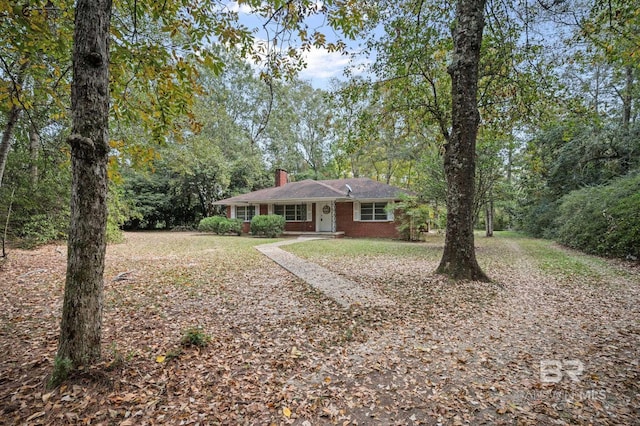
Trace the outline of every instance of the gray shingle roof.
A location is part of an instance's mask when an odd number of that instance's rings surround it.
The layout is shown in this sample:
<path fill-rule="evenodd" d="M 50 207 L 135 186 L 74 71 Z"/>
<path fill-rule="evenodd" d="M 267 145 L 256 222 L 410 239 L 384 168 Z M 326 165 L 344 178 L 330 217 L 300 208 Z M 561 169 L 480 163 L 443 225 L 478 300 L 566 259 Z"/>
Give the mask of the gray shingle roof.
<path fill-rule="evenodd" d="M 352 178 L 348 179 L 324 180 L 321 181 L 307 180 L 296 182 L 291 182 L 279 187 L 269 188 L 260 190 L 218 201 L 213 204 L 219 205 L 242 204 L 248 203 L 252 204 L 278 202 L 286 202 L 322 199 L 366 199 L 370 200 L 381 199 L 396 199 L 400 193 L 410 194 L 410 192 L 397 187 L 378 182 L 368 178 Z M 347 184 L 352 190 L 349 197 Z"/>

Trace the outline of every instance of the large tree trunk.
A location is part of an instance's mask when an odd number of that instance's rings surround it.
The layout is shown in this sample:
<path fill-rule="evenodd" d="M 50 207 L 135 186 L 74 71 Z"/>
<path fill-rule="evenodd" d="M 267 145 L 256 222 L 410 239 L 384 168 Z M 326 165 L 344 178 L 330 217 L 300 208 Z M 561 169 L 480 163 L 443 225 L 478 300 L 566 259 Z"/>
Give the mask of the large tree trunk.
<path fill-rule="evenodd" d="M 458 279 L 489 281 L 487 277 L 478 265 L 475 254 L 473 227 L 473 215 L 476 137 L 480 119 L 477 104 L 478 68 L 484 23 L 484 10 L 485 0 L 458 0 L 456 12 L 456 24 L 453 32 L 454 48 L 451 65 L 447 68 L 452 80 L 452 131 L 446 147 L 444 159 L 445 173 L 448 187 L 447 192 L 447 223 L 444 253 L 436 272 Z"/>
<path fill-rule="evenodd" d="M 73 129 L 69 141 L 71 146 L 73 178 L 72 182 L 71 213 L 68 247 L 68 260 L 60 338 L 57 358 L 70 360 L 74 367 L 89 364 L 98 360 L 101 353 L 101 321 L 103 298 L 103 278 L 106 243 L 107 194 L 108 190 L 107 169 L 109 146 L 108 142 L 109 82 L 108 66 L 109 62 L 108 47 L 112 0 L 78 0 L 76 5 L 73 62 L 73 77 L 71 101 L 73 120 Z"/>
<path fill-rule="evenodd" d="M 8 157 L 8 155 L 11 145 L 11 141 L 15 127 L 20 116 L 21 108 L 15 102 L 7 114 L 7 119 L 0 143 L 0 187 L 1 187 Z"/>

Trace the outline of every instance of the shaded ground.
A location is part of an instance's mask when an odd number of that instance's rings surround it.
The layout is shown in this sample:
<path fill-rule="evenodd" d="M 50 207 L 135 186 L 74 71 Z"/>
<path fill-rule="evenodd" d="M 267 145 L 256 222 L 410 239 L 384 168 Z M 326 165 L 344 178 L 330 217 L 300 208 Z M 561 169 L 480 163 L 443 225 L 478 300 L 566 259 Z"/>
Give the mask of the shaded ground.
<path fill-rule="evenodd" d="M 0 423 L 5 424 L 378 424 L 639 424 L 640 412 L 640 273 L 630 266 L 563 251 L 544 242 L 512 238 L 479 239 L 478 257 L 495 284 L 454 284 L 432 275 L 442 250 L 440 241 L 420 244 L 368 242 L 370 255 L 353 255 L 353 241 L 315 241 L 286 248 L 395 301 L 394 306 L 344 308 L 286 272 L 251 247 L 266 240 L 177 233 L 128 234 L 126 244 L 109 247 L 106 277 L 103 353 L 105 362 L 74 377 L 67 385 L 49 392 L 44 386 L 55 355 L 65 269 L 64 247 L 49 246 L 33 251 L 12 251 L 0 270 Z M 199 325 L 213 340 L 205 349 L 181 347 L 180 341 L 185 329 Z M 555 369 L 558 383 L 549 383 L 550 375 L 540 375 L 540 363 L 548 360 Z"/>

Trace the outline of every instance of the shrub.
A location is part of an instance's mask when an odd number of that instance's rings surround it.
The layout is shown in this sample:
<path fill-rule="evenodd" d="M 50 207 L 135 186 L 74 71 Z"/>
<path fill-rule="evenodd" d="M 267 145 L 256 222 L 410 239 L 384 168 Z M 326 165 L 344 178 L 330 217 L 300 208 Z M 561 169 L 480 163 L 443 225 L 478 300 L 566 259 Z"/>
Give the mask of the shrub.
<path fill-rule="evenodd" d="M 217 228 L 217 234 L 222 235 L 230 234 L 241 235 L 242 231 L 242 227 L 243 221 L 240 219 L 228 219 L 224 218 L 224 220 L 220 221 Z"/>
<path fill-rule="evenodd" d="M 108 207 L 108 212 L 106 233 L 107 243 L 120 243 L 124 242 L 124 235 L 121 228 L 124 223 L 134 217 L 140 217 L 138 213 L 136 213 L 131 205 L 126 200 L 123 189 L 116 186 L 116 185 L 109 182 L 107 203 Z"/>
<path fill-rule="evenodd" d="M 285 217 L 278 215 L 259 215 L 253 217 L 250 228 L 252 234 L 256 236 L 261 235 L 271 238 L 281 235 L 285 227 Z"/>
<path fill-rule="evenodd" d="M 51 216 L 44 214 L 39 214 L 31 217 L 23 226 L 19 236 L 24 239 L 23 244 L 26 248 L 42 245 L 53 241 L 66 239 L 66 234 L 68 227 L 68 217 Z"/>
<path fill-rule="evenodd" d="M 564 196 L 561 200 L 558 217 L 555 222 L 558 241 L 563 244 L 586 252 L 606 256 L 640 258 L 640 174 L 634 174 L 618 179 L 607 185 L 587 188 L 572 192 Z"/>
<path fill-rule="evenodd" d="M 560 201 L 556 200 L 541 199 L 537 203 L 526 206 L 522 206 L 521 212 L 517 220 L 517 229 L 520 230 L 533 237 L 554 239 L 556 236 L 556 227 L 554 223 L 559 214 L 559 207 Z"/>
<path fill-rule="evenodd" d="M 241 235 L 243 221 L 240 219 L 231 219 L 221 216 L 211 216 L 213 217 L 208 217 L 201 220 L 198 226 L 198 230 L 201 232 L 212 232 L 222 236 L 230 233 L 238 235 Z"/>
<path fill-rule="evenodd" d="M 204 218 L 199 222 L 198 229 L 201 232 L 209 232 L 218 233 L 218 224 L 222 221 L 227 219 L 222 216 L 213 216 Z"/>
<path fill-rule="evenodd" d="M 400 214 L 396 218 L 397 228 L 401 239 L 409 241 L 416 241 L 420 239 L 420 231 L 428 228 L 431 216 L 435 216 L 432 209 L 429 205 L 422 203 L 416 196 L 400 195 L 400 202 L 394 204 L 390 204 L 388 208 L 400 210 Z"/>

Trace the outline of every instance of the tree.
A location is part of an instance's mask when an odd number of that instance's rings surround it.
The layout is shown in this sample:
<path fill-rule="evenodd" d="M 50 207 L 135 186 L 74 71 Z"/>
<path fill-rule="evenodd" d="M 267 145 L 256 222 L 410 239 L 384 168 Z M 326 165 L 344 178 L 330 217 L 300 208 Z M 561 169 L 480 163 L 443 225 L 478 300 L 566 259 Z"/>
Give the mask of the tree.
<path fill-rule="evenodd" d="M 444 168 L 448 186 L 447 191 L 447 225 L 444 252 L 436 272 L 458 279 L 489 281 L 487 277 L 478 265 L 475 253 L 473 227 L 474 219 L 473 215 L 476 138 L 480 119 L 477 104 L 478 69 L 484 24 L 484 10 L 485 0 L 458 0 L 456 11 L 456 23 L 453 31 L 454 49 L 451 63 L 448 70 L 452 80 L 452 123 L 451 134 L 445 146 Z"/>
<path fill-rule="evenodd" d="M 14 134 L 20 127 L 20 117 L 24 118 L 27 123 L 23 126 L 32 129 L 32 135 L 38 137 L 37 118 L 45 111 L 50 114 L 53 106 L 58 112 L 68 108 L 67 97 L 60 95 L 67 87 L 68 52 L 71 40 L 70 19 L 66 10 L 71 7 L 68 0 L 57 1 L 55 5 L 49 0 L 41 0 L 19 3 L 12 1 L 0 0 L 0 111 L 2 126 L 2 136 L 0 142 L 0 186 L 2 186 L 6 163 L 11 147 Z"/>
<path fill-rule="evenodd" d="M 57 360 L 70 360 L 73 367 L 89 364 L 99 359 L 101 350 L 101 328 L 104 260 L 106 248 L 107 197 L 108 185 L 107 171 L 109 147 L 109 40 L 112 2 L 108 0 L 79 0 L 76 4 L 73 57 L 73 77 L 71 103 L 73 119 L 73 128 L 68 140 L 71 148 L 73 178 L 72 182 L 71 217 L 68 247 L 67 274 Z"/>
<path fill-rule="evenodd" d="M 268 61 L 268 69 L 277 75 L 289 75 L 300 67 L 300 55 L 290 48 L 285 51 L 269 50 L 262 56 L 261 47 L 254 47 L 252 32 L 237 23 L 238 16 L 216 1 L 195 0 L 158 2 L 140 1 L 120 5 L 124 11 L 120 28 L 111 28 L 112 0 L 79 0 L 75 3 L 72 100 L 73 129 L 68 139 L 71 149 L 73 179 L 67 275 L 60 338 L 53 382 L 64 379 L 64 371 L 99 360 L 104 262 L 106 242 L 109 136 L 109 45 L 111 31 L 114 38 L 113 54 L 118 57 L 114 83 L 122 94 L 113 109 L 116 116 L 127 116 L 128 110 L 117 105 L 127 105 L 131 99 L 129 90 L 133 87 L 141 89 L 142 95 L 133 97 L 140 107 L 140 117 L 150 130 L 154 139 L 161 141 L 168 132 L 179 138 L 182 132 L 173 126 L 179 117 L 191 117 L 192 95 L 198 88 L 191 85 L 197 75 L 195 64 L 200 62 L 215 70 L 221 71 L 222 61 L 203 46 L 215 41 L 228 48 L 236 48 L 258 60 L 264 56 Z M 278 1 L 273 4 L 254 1 L 247 2 L 278 29 L 276 37 L 284 38 L 293 32 L 303 38 L 303 46 L 328 46 L 334 50 L 340 49 L 315 32 L 313 42 L 306 37 L 308 28 L 303 21 L 310 15 L 320 13 L 329 15 L 332 25 L 348 31 L 363 21 L 366 14 L 347 4 L 331 3 L 331 11 L 309 0 L 301 0 L 284 8 Z M 127 61 L 125 55 L 138 48 L 145 56 L 141 62 Z M 160 33 L 161 37 L 140 37 L 142 25 L 147 25 L 145 35 Z M 269 47 L 283 44 L 272 42 Z M 181 42 L 167 44 L 168 40 Z"/>
<path fill-rule="evenodd" d="M 9 151 L 14 130 L 18 121 L 22 110 L 19 103 L 19 98 L 24 78 L 24 65 L 18 73 L 9 91 L 9 97 L 11 105 L 7 114 L 5 127 L 0 142 L 0 186 L 1 188 Z"/>

